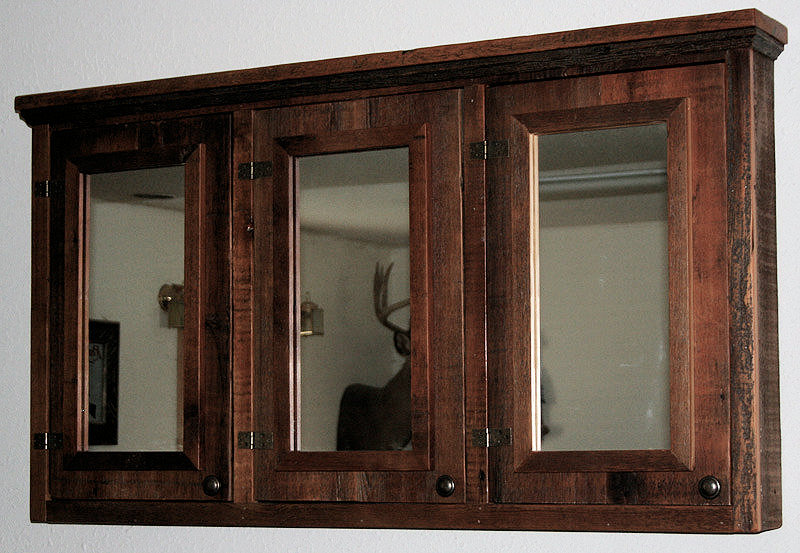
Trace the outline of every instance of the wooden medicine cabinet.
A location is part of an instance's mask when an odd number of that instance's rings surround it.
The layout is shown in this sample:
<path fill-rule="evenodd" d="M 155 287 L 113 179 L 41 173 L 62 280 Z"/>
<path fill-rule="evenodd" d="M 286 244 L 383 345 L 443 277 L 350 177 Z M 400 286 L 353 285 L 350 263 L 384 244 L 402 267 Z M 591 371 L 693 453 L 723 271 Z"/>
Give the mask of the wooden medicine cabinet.
<path fill-rule="evenodd" d="M 33 130 L 33 203 L 31 519 L 40 522 L 143 524 L 726 532 L 761 532 L 781 525 L 773 110 L 773 64 L 788 39 L 785 28 L 754 9 L 710 15 L 20 97 L 15 108 Z"/>

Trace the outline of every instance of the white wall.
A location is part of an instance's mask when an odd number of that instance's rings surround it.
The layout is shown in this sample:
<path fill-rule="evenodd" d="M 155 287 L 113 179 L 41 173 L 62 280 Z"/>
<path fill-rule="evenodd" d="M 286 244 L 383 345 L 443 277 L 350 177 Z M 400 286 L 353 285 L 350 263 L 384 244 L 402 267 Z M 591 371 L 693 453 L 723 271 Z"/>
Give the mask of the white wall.
<path fill-rule="evenodd" d="M 795 220 L 800 206 L 800 190 L 795 181 L 800 171 L 800 157 L 796 156 L 800 125 L 800 49 L 792 43 L 776 64 L 776 112 L 780 317 L 783 452 L 784 528 L 759 536 L 710 536 L 442 531 L 145 528 L 112 526 L 32 525 L 28 522 L 28 396 L 30 276 L 30 132 L 12 111 L 14 95 L 179 75 L 553 31 L 752 7 L 750 0 L 594 1 L 514 0 L 457 3 L 446 0 L 415 0 L 393 3 L 370 0 L 345 0 L 335 3 L 289 0 L 240 2 L 238 10 L 232 2 L 188 1 L 131 3 L 118 1 L 46 2 L 6 0 L 0 4 L 0 187 L 2 198 L 0 216 L 0 310 L 0 365 L 4 379 L 0 391 L 0 482 L 3 492 L 0 502 L 0 552 L 149 552 L 349 551 L 353 553 L 427 551 L 449 552 L 646 551 L 650 553 L 684 551 L 768 552 L 794 550 L 800 540 L 800 473 L 795 465 L 800 453 L 800 370 L 800 308 L 800 229 Z M 758 7 L 796 32 L 800 27 L 798 3 L 788 0 L 761 0 Z"/>

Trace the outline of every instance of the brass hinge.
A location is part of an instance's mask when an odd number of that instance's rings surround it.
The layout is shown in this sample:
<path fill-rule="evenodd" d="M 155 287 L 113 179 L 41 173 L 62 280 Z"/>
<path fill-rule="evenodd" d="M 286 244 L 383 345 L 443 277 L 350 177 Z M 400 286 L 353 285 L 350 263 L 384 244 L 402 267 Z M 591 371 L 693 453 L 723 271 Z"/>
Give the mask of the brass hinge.
<path fill-rule="evenodd" d="M 266 433 L 249 431 L 239 432 L 237 441 L 238 449 L 259 450 L 268 450 L 273 448 L 273 436 L 271 432 Z"/>
<path fill-rule="evenodd" d="M 36 198 L 49 198 L 58 192 L 60 183 L 54 180 L 42 180 L 34 183 L 33 191 Z"/>
<path fill-rule="evenodd" d="M 33 437 L 33 448 L 36 450 L 48 450 L 61 449 L 63 446 L 63 434 L 59 433 L 36 433 Z"/>
<path fill-rule="evenodd" d="M 474 159 L 479 159 L 486 160 L 491 158 L 508 157 L 509 155 L 509 148 L 507 140 L 496 140 L 494 141 L 488 141 L 474 142 L 469 144 L 470 157 Z"/>
<path fill-rule="evenodd" d="M 248 162 L 239 164 L 238 169 L 238 178 L 242 180 L 252 180 L 267 177 L 271 177 L 273 172 L 272 162 L 268 161 L 263 161 L 259 162 Z"/>
<path fill-rule="evenodd" d="M 510 445 L 512 442 L 512 432 L 511 428 L 481 428 L 479 429 L 473 429 L 471 433 L 473 447 L 494 447 Z"/>

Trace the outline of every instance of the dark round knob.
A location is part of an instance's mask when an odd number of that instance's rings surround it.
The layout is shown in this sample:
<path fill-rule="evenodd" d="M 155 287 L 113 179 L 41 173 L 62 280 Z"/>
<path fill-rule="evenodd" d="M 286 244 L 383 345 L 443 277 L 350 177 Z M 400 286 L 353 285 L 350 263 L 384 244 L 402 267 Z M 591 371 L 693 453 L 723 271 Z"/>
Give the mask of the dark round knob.
<path fill-rule="evenodd" d="M 210 475 L 205 478 L 202 483 L 203 490 L 206 495 L 211 496 L 215 496 L 220 492 L 221 488 L 221 483 L 219 479 L 214 475 Z"/>
<path fill-rule="evenodd" d="M 700 493 L 702 497 L 708 500 L 714 499 L 720 495 L 721 491 L 721 485 L 718 479 L 713 476 L 706 476 L 700 480 L 698 487 Z"/>
<path fill-rule="evenodd" d="M 455 482 L 451 476 L 447 475 L 442 475 L 437 479 L 436 484 L 436 490 L 438 494 L 442 497 L 448 497 L 454 494 L 455 488 Z"/>

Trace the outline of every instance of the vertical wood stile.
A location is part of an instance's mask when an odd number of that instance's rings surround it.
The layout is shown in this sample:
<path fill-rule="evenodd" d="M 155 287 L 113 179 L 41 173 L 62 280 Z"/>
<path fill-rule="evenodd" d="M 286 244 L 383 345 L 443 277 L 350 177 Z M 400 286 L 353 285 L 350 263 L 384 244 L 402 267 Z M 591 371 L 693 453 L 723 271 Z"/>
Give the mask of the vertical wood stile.
<path fill-rule="evenodd" d="M 32 196 L 32 254 L 31 265 L 32 273 L 31 296 L 31 395 L 30 399 L 31 417 L 30 428 L 31 434 L 49 432 L 49 352 L 50 265 L 49 261 L 50 235 L 50 199 Z M 46 522 L 46 501 L 48 497 L 48 451 L 34 450 L 31 446 L 30 455 L 30 517 L 33 522 Z M 32 178 L 31 189 L 38 182 L 50 179 L 50 130 L 48 124 L 33 127 L 32 148 Z"/>
<path fill-rule="evenodd" d="M 466 503 L 488 503 L 488 449 L 481 447 L 472 447 L 470 434 L 471 429 L 487 428 L 486 317 L 486 196 L 485 161 L 470 158 L 468 144 L 485 140 L 485 87 L 481 85 L 466 87 L 461 97 L 462 117 L 462 147 L 464 246 L 465 395 Z"/>
<path fill-rule="evenodd" d="M 253 186 L 264 186 L 262 180 L 255 181 L 235 178 L 239 164 L 255 161 L 253 147 L 253 110 L 241 110 L 233 113 L 233 133 L 232 172 L 234 176 L 232 187 L 232 265 L 231 269 L 232 295 L 232 352 L 233 410 L 232 416 L 234 441 L 238 432 L 261 431 L 254 426 L 253 405 L 253 334 L 254 330 L 252 280 L 254 223 L 253 218 Z M 247 503 L 253 501 L 254 451 L 235 447 L 233 451 L 233 472 L 232 491 L 233 501 Z"/>
<path fill-rule="evenodd" d="M 727 63 L 728 105 L 727 149 L 728 163 L 728 228 L 730 280 L 731 425 L 739 431 L 731 435 L 732 479 L 734 515 L 738 532 L 757 532 L 780 526 L 780 440 L 778 376 L 776 255 L 775 236 L 775 187 L 772 70 L 771 60 L 750 50 L 729 51 Z"/>

